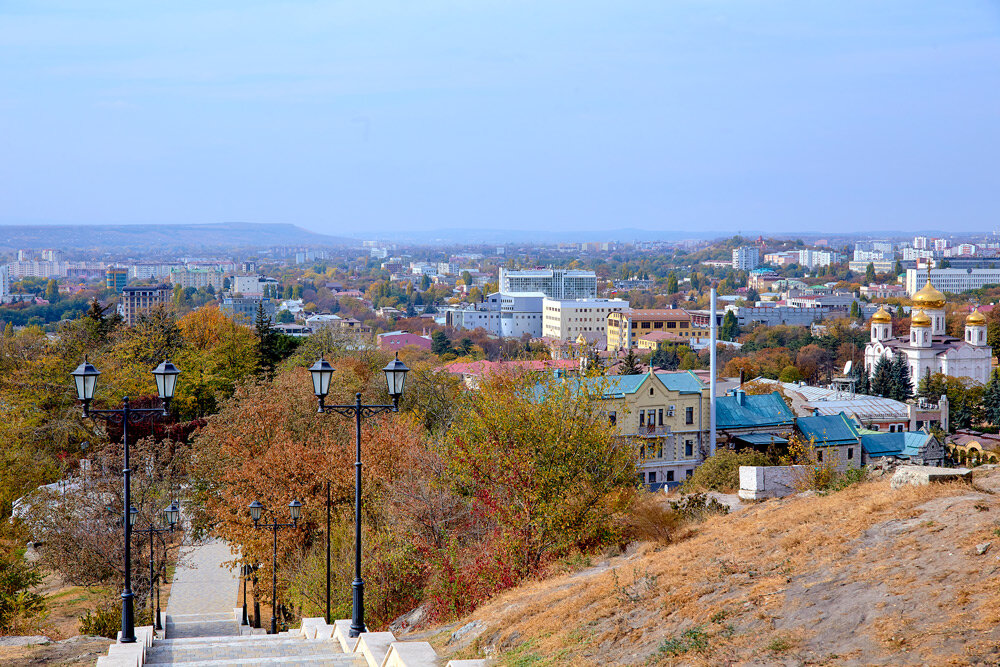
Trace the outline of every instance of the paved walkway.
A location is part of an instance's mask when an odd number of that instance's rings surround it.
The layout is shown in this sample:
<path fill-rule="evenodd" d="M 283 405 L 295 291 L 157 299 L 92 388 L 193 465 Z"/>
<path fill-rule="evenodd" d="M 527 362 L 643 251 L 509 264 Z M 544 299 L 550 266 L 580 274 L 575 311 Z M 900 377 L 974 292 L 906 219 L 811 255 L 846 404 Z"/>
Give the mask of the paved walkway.
<path fill-rule="evenodd" d="M 233 612 L 236 602 L 239 583 L 236 573 L 222 566 L 223 562 L 233 557 L 227 544 L 220 540 L 212 540 L 200 544 L 182 546 L 180 559 L 175 572 L 165 612 L 167 616 L 167 637 L 229 636 L 240 634 Z"/>

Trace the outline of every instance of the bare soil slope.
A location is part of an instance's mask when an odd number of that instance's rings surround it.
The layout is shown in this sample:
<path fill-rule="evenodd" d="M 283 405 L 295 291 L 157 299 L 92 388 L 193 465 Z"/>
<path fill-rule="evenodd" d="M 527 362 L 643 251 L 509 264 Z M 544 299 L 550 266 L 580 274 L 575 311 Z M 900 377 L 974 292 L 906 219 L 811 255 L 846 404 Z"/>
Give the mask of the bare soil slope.
<path fill-rule="evenodd" d="M 430 639 L 442 652 L 455 657 L 495 656 L 504 664 L 549 665 L 668 664 L 713 665 L 1000 665 L 1000 515 L 1000 470 L 981 471 L 973 485 L 953 484 L 891 489 L 887 480 L 867 482 L 827 496 L 800 496 L 752 505 L 730 515 L 707 520 L 688 540 L 667 546 L 639 545 L 626 555 L 576 573 L 526 585 L 502 595 L 446 631 L 439 630 Z"/>

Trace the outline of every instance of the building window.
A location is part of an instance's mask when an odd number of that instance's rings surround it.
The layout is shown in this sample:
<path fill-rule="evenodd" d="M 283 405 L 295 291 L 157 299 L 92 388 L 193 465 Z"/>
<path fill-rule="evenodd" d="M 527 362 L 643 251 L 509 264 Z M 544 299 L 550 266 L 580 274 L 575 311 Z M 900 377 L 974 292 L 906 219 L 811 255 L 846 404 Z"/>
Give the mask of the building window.
<path fill-rule="evenodd" d="M 656 472 L 650 472 L 648 476 L 648 478 L 649 484 L 654 484 L 656 481 Z"/>
<path fill-rule="evenodd" d="M 649 395 L 652 396 L 654 395 L 654 391 L 653 387 L 650 387 L 649 390 Z"/>
<path fill-rule="evenodd" d="M 609 422 L 611 426 L 615 426 L 616 424 L 616 411 L 610 411 L 608 415 L 609 419 Z"/>
<path fill-rule="evenodd" d="M 641 426 L 645 426 L 645 410 L 640 410 L 639 413 L 639 425 Z"/>
<path fill-rule="evenodd" d="M 693 456 L 693 440 L 686 440 L 685 445 L 685 456 Z"/>
<path fill-rule="evenodd" d="M 667 482 L 671 482 L 675 481 L 674 478 L 674 471 L 667 471 L 666 474 L 666 480 Z"/>
<path fill-rule="evenodd" d="M 821 450 L 817 450 L 817 461 L 819 462 L 823 462 L 823 451 Z"/>
<path fill-rule="evenodd" d="M 691 478 L 693 475 L 693 469 L 687 469 L 685 472 L 686 479 L 687 478 Z"/>
<path fill-rule="evenodd" d="M 694 420 L 694 411 L 693 407 L 685 407 L 685 424 L 693 424 Z"/>
<path fill-rule="evenodd" d="M 853 460 L 853 449 L 852 447 L 848 447 L 847 452 L 847 459 L 851 460 L 852 458 Z"/>
<path fill-rule="evenodd" d="M 662 427 L 664 423 L 663 419 L 664 415 L 664 411 L 661 407 L 659 410 L 658 408 L 658 425 Z"/>

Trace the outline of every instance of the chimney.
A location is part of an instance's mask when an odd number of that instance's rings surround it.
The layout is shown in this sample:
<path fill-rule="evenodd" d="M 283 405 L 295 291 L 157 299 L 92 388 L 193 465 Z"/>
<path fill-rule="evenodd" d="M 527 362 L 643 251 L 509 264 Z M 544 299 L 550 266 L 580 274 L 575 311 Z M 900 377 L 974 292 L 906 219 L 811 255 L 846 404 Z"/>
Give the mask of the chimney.
<path fill-rule="evenodd" d="M 743 406 L 745 403 L 745 399 L 746 393 L 742 389 L 738 389 L 735 393 L 736 401 L 738 405 Z"/>
<path fill-rule="evenodd" d="M 742 388 L 744 384 L 745 380 L 745 370 L 741 368 L 739 374 L 739 384 L 740 388 Z"/>

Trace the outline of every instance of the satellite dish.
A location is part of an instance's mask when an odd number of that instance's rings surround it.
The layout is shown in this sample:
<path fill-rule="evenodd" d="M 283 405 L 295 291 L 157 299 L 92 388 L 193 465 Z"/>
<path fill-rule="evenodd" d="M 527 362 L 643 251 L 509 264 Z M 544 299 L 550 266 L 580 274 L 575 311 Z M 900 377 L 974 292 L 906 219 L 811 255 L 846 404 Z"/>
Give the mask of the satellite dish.
<path fill-rule="evenodd" d="M 851 372 L 853 366 L 853 362 L 849 360 L 849 361 L 846 362 L 843 372 L 844 375 L 849 375 Z"/>

